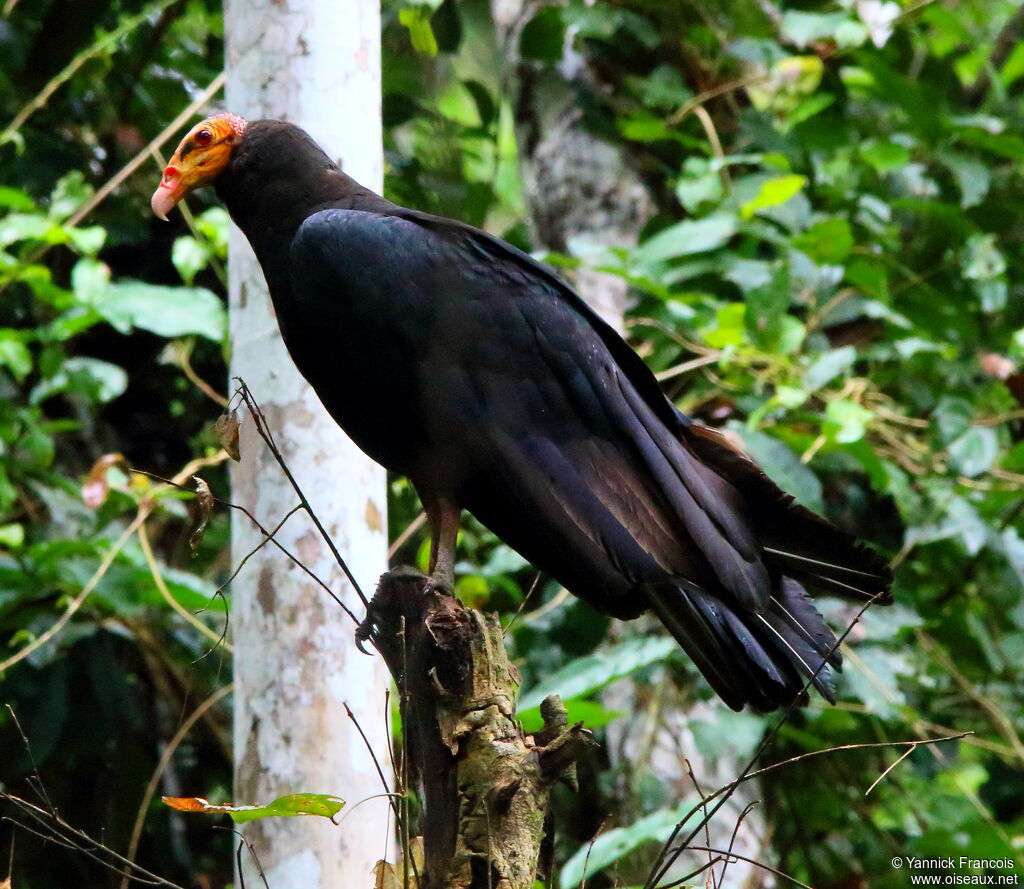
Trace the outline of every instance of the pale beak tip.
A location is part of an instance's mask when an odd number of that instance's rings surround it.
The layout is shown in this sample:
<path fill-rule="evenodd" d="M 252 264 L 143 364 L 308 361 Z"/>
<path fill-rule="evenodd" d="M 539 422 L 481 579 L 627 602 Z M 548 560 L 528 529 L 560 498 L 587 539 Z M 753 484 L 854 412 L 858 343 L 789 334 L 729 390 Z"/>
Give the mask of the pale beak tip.
<path fill-rule="evenodd" d="M 151 200 L 151 209 L 154 215 L 159 219 L 165 222 L 169 221 L 167 211 L 177 203 L 170 195 L 167 187 L 160 185 L 154 193 Z"/>

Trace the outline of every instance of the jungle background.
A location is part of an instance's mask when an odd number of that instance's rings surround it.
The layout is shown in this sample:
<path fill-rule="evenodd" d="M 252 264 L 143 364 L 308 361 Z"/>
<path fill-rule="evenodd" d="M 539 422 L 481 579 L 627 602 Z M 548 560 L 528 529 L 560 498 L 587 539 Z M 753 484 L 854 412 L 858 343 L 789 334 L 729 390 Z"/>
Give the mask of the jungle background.
<path fill-rule="evenodd" d="M 957 741 L 915 750 L 866 794 L 900 750 L 839 751 L 766 774 L 758 788 L 765 863 L 813 887 L 907 886 L 894 855 L 1024 858 L 1024 372 L 1024 283 L 1017 273 L 1024 260 L 1024 11 L 1006 0 L 913 3 L 609 0 L 534 3 L 510 36 L 486 1 L 383 2 L 386 195 L 400 203 L 478 224 L 545 258 L 572 279 L 598 270 L 625 284 L 627 334 L 683 411 L 732 435 L 790 492 L 893 558 L 896 606 L 867 612 L 849 636 L 837 707 L 817 701 L 789 718 L 762 759 L 766 763 L 833 746 L 973 733 Z M 192 498 L 128 467 L 185 481 L 196 459 L 216 496 L 231 498 L 215 425 L 226 396 L 225 213 L 203 192 L 169 225 L 152 219 L 147 201 L 180 131 L 164 128 L 216 81 L 224 61 L 221 10 L 214 0 L 5 1 L 0 28 L 0 705 L 0 789 L 28 798 L 35 773 L 64 819 L 182 886 L 219 887 L 232 882 L 234 839 L 207 821 L 173 814 L 143 792 L 164 756 L 157 794 L 230 799 L 230 658 L 221 640 L 231 596 L 227 509 L 215 509 L 198 541 Z M 560 885 L 602 887 L 638 885 L 694 785 L 685 760 L 727 756 L 734 776 L 776 718 L 732 713 L 716 703 L 688 661 L 646 621 L 615 625 L 565 594 L 472 522 L 461 537 L 459 597 L 501 615 L 524 681 L 523 722 L 531 725 L 542 690 L 559 691 L 604 743 L 581 769 L 581 792 L 556 799 Z M 579 125 L 636 184 L 636 238 L 559 237 L 535 209 L 545 101 L 555 108 L 568 92 Z M 115 883 L 80 852 L 48 845 L 7 821 L 0 823 L 0 874 L 18 889 Z M 410 486 L 392 478 L 388 497 L 394 563 L 425 564 L 426 542 Z M 657 739 L 685 705 L 686 729 L 668 779 Z M 845 628 L 855 611 L 824 602 L 833 626 Z M 209 704 L 183 733 L 183 716 Z M 556 222 L 572 209 L 547 206 Z"/>

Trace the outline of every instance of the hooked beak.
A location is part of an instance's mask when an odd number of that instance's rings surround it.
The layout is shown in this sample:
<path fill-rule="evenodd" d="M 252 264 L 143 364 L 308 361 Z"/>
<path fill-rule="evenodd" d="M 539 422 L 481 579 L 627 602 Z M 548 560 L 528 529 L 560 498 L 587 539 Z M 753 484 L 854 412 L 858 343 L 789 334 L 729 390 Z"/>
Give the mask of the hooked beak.
<path fill-rule="evenodd" d="M 179 169 L 171 163 L 165 170 L 160 183 L 153 195 L 151 201 L 151 209 L 158 218 L 164 221 L 168 221 L 168 212 L 176 206 L 188 190 L 184 182 Z"/>

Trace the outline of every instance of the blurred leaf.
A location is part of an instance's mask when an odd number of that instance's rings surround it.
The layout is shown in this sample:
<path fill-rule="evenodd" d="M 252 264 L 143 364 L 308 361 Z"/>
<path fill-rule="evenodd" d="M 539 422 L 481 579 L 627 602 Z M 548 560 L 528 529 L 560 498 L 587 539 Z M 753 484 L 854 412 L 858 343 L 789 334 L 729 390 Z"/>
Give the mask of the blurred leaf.
<path fill-rule="evenodd" d="M 399 21 L 408 31 L 411 44 L 416 51 L 432 57 L 437 55 L 438 45 L 431 24 L 433 7 L 423 4 L 418 4 L 414 6 L 405 6 L 399 10 Z"/>
<path fill-rule="evenodd" d="M 812 13 L 793 10 L 787 10 L 782 17 L 781 28 L 782 37 L 792 42 L 801 48 L 805 48 L 815 41 L 832 38 L 836 31 L 845 20 L 845 15 L 841 13 Z"/>
<path fill-rule="evenodd" d="M 669 227 L 650 238 L 633 252 L 634 259 L 642 263 L 656 262 L 716 249 L 729 241 L 738 230 L 738 223 L 735 217 L 730 214 L 720 213 L 698 220 L 686 220 Z"/>
<path fill-rule="evenodd" d="M 209 254 L 205 246 L 191 236 L 181 236 L 174 241 L 171 257 L 174 265 L 185 283 L 191 285 L 197 273 L 206 267 L 209 261 Z"/>
<path fill-rule="evenodd" d="M 627 827 L 617 827 L 597 835 L 590 844 L 586 844 L 575 853 L 563 867 L 560 875 L 559 884 L 563 889 L 576 889 L 586 877 L 591 878 L 608 866 L 644 844 L 656 842 L 661 843 L 667 840 L 673 829 L 692 807 L 695 801 L 688 798 L 674 807 L 659 810 L 639 819 Z"/>
<path fill-rule="evenodd" d="M 18 382 L 23 382 L 33 368 L 32 354 L 23 341 L 23 336 L 16 330 L 3 327 L 0 331 L 0 366 L 5 367 Z"/>
<path fill-rule="evenodd" d="M 553 6 L 545 6 L 523 27 L 520 38 L 520 54 L 525 59 L 554 64 L 561 59 L 565 42 L 566 26 L 560 9 Z"/>
<path fill-rule="evenodd" d="M 998 435 L 996 429 L 989 427 L 973 427 L 949 444 L 948 450 L 951 463 L 955 470 L 961 474 L 970 478 L 976 477 L 989 469 L 997 458 L 999 447 Z"/>
<path fill-rule="evenodd" d="M 910 154 L 907 148 L 897 143 L 889 142 L 873 141 L 864 146 L 860 150 L 863 156 L 876 171 L 883 174 L 903 166 L 910 160 Z"/>
<path fill-rule="evenodd" d="M 850 254 L 855 242 L 848 222 L 844 219 L 832 218 L 814 224 L 805 232 L 793 238 L 792 242 L 793 246 L 805 253 L 818 264 L 842 264 Z"/>
<path fill-rule="evenodd" d="M 551 675 L 546 677 L 542 683 L 529 689 L 520 697 L 517 707 L 525 711 L 537 707 L 549 694 L 557 694 L 566 701 L 596 691 L 614 680 L 661 661 L 670 656 L 678 647 L 674 640 L 665 636 L 651 637 L 634 637 L 573 661 Z"/>
<path fill-rule="evenodd" d="M 84 396 L 88 401 L 102 404 L 113 400 L 123 393 L 127 387 L 128 379 L 126 372 L 120 367 L 98 359 L 85 357 L 74 357 L 64 361 L 59 371 L 50 377 L 42 381 L 32 389 L 29 400 L 31 404 L 39 404 L 56 394 L 68 392 Z"/>
<path fill-rule="evenodd" d="M 788 201 L 802 190 L 807 181 L 806 177 L 798 175 L 787 175 L 766 180 L 762 185 L 756 197 L 741 206 L 741 216 L 745 219 L 750 219 L 757 211 L 780 205 Z"/>
<path fill-rule="evenodd" d="M 225 337 L 227 318 L 223 303 L 211 292 L 203 288 L 169 287 L 147 284 L 140 281 L 125 281 L 109 284 L 92 298 L 91 306 L 120 332 L 127 332 L 133 328 L 143 328 L 166 338 L 194 334 L 219 342 Z"/>
<path fill-rule="evenodd" d="M 820 514 L 824 512 L 821 483 L 813 471 L 803 464 L 785 443 L 760 431 L 749 429 L 738 424 L 730 423 L 727 427 L 740 435 L 747 453 L 783 491 L 793 496 L 799 503 Z"/>
<path fill-rule="evenodd" d="M 840 348 L 827 351 L 815 360 L 807 369 L 804 374 L 804 385 L 808 391 L 813 392 L 832 382 L 836 377 L 850 369 L 856 360 L 857 356 L 856 349 L 852 346 L 845 346 Z"/>
<path fill-rule="evenodd" d="M 824 431 L 837 442 L 843 444 L 855 442 L 864 437 L 867 425 L 873 418 L 873 413 L 861 405 L 847 399 L 837 399 L 828 403 L 826 410 L 826 420 L 823 426 Z"/>
<path fill-rule="evenodd" d="M 25 532 L 24 525 L 17 523 L 0 524 L 0 546 L 9 549 L 17 549 L 23 546 L 25 539 Z"/>
<path fill-rule="evenodd" d="M 935 522 L 918 524 L 908 529 L 905 540 L 905 547 L 953 538 L 959 539 L 963 544 L 968 554 L 972 556 L 976 555 L 985 543 L 988 536 L 987 525 L 974 507 L 961 497 L 954 497 L 946 504 L 944 510 L 944 517 Z"/>

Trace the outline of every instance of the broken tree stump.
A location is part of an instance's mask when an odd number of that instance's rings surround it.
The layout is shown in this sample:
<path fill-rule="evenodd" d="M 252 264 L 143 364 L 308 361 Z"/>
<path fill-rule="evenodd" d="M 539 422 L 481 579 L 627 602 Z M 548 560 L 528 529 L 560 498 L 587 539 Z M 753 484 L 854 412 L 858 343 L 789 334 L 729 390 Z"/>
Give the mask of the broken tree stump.
<path fill-rule="evenodd" d="M 419 889 L 532 889 L 537 872 L 550 787 L 561 778 L 575 779 L 573 764 L 594 741 L 582 725 L 566 726 L 565 710 L 554 695 L 543 706 L 546 728 L 535 737 L 524 734 L 515 717 L 515 701 L 519 683 L 518 671 L 508 659 L 498 619 L 464 607 L 455 597 L 412 569 L 402 568 L 383 574 L 357 639 L 371 642 L 386 661 L 400 693 L 409 785 L 422 787 L 423 805 L 420 821 L 424 846 L 424 868 Z"/>

